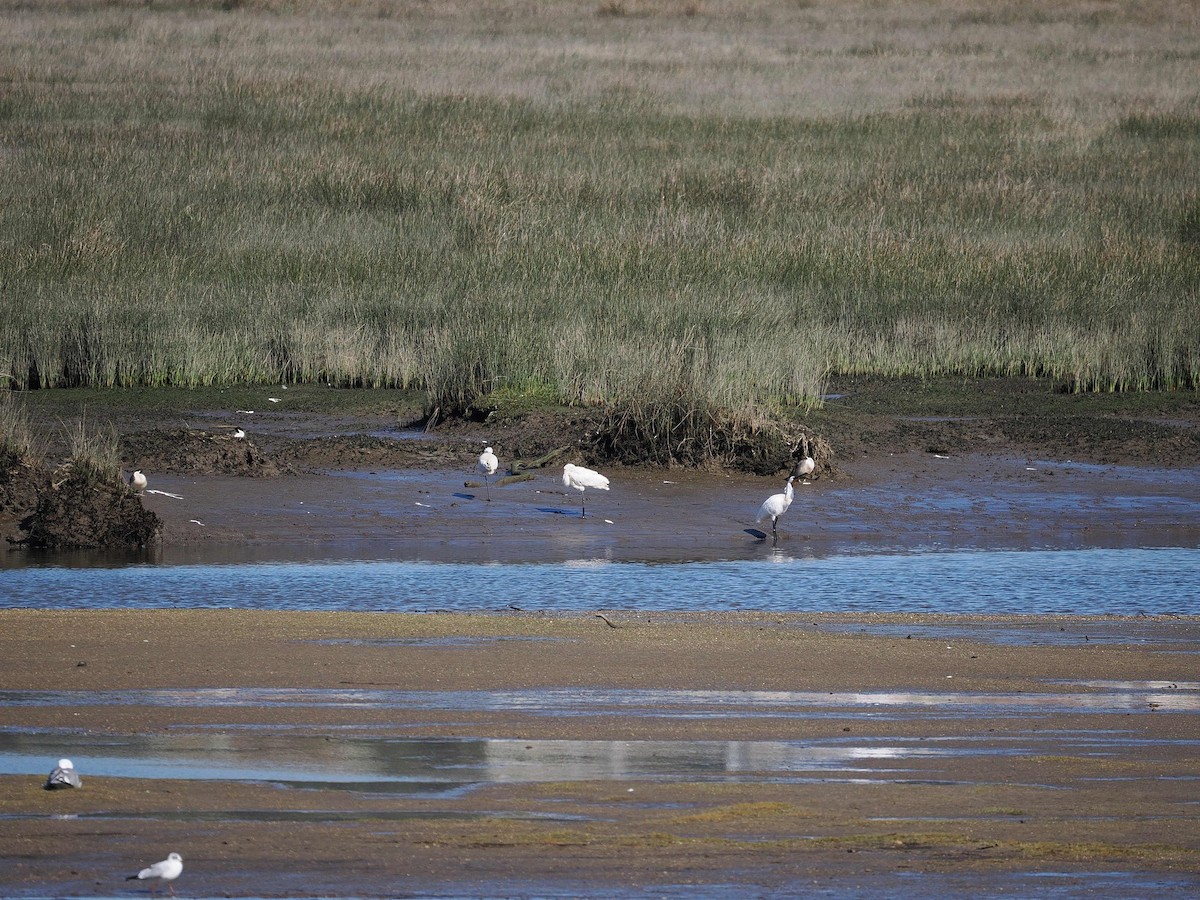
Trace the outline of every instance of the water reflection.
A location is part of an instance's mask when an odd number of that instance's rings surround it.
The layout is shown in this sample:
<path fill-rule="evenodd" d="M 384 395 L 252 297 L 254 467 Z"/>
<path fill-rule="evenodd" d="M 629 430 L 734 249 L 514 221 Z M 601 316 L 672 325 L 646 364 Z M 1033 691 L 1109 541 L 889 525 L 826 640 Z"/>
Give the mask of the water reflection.
<path fill-rule="evenodd" d="M 427 738 L 403 739 L 352 735 L 295 735 L 264 728 L 225 733 L 107 736 L 38 732 L 0 732 L 0 775 L 44 776 L 46 761 L 67 752 L 86 777 L 255 781 L 291 786 L 354 791 L 444 795 L 474 784 L 643 779 L 779 780 L 801 775 L 822 780 L 867 779 L 902 780 L 918 768 L 925 778 L 939 761 L 955 757 L 1034 755 L 1047 752 L 1110 756 L 1144 753 L 1144 743 L 1110 731 L 1053 731 L 1002 740 L 946 737 L 931 741 L 918 738 L 833 738 L 807 741 L 645 740 L 539 740 L 483 738 Z M 1196 747 L 1200 740 L 1176 742 Z"/>
<path fill-rule="evenodd" d="M 1155 683 L 1113 685 L 1108 689 L 1006 693 L 883 691 L 866 692 L 613 689 L 549 689 L 478 691 L 414 691 L 356 688 L 212 688 L 111 691 L 0 691 L 0 709 L 36 706 L 88 706 L 326 708 L 453 710 L 495 712 L 511 711 L 546 716 L 610 715 L 678 718 L 788 717 L 843 714 L 936 717 L 983 716 L 1131 711 L 1190 712 L 1200 711 L 1200 684 L 1180 680 L 1174 687 L 1155 687 Z"/>
<path fill-rule="evenodd" d="M 402 739 L 331 736 L 294 736 L 258 731 L 252 733 L 106 737 L 36 733 L 0 733 L 0 775 L 42 775 L 46 759 L 68 751 L 82 772 L 91 777 L 254 781 L 375 792 L 405 785 L 413 792 L 443 794 L 467 784 L 677 778 L 746 780 L 809 772 L 896 777 L 907 761 L 967 755 L 1012 755 L 1028 749 L 990 745 L 919 745 L 914 741 L 865 742 L 528 740 L 464 738 Z"/>

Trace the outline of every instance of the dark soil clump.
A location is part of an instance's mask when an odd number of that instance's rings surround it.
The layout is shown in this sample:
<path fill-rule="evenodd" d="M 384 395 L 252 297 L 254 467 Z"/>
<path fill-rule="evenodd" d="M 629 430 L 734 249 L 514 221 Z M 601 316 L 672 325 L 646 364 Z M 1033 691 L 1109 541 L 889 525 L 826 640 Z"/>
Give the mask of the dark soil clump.
<path fill-rule="evenodd" d="M 0 451 L 0 538 L 12 542 L 23 541 L 22 527 L 28 525 L 28 519 L 37 507 L 39 495 L 50 488 L 50 474 L 27 458 L 3 447 Z"/>
<path fill-rule="evenodd" d="M 591 456 L 599 461 L 610 461 L 629 466 L 704 468 L 712 467 L 766 476 L 790 470 L 806 456 L 812 456 L 820 469 L 831 469 L 833 452 L 829 444 L 802 426 L 783 422 L 750 423 L 719 412 L 699 411 L 681 404 L 647 408 L 610 407 L 588 445 Z"/>
<path fill-rule="evenodd" d="M 224 474 L 248 476 L 273 476 L 281 474 L 281 468 L 249 440 L 236 438 L 232 434 L 218 435 L 193 430 L 171 430 L 137 432 L 123 437 L 123 456 L 145 472 L 180 474 Z"/>
<path fill-rule="evenodd" d="M 400 440 L 363 434 L 350 434 L 339 436 L 287 441 L 278 447 L 276 455 L 278 460 L 290 470 L 294 466 L 318 469 L 361 468 L 439 468 L 465 465 L 471 454 L 469 445 L 462 441 L 416 440 Z"/>
<path fill-rule="evenodd" d="M 149 545 L 159 534 L 162 522 L 155 513 L 143 507 L 138 497 L 117 478 L 105 476 L 85 468 L 68 467 L 63 478 L 52 483 L 41 493 L 35 510 L 28 523 L 28 535 L 25 542 L 30 546 L 45 549 L 79 549 L 141 547 Z"/>

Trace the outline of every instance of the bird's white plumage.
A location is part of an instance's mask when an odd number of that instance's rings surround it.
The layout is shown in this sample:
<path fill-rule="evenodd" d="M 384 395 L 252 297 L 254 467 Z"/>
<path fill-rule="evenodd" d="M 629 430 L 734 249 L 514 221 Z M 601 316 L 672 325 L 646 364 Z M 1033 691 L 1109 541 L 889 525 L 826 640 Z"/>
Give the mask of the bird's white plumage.
<path fill-rule="evenodd" d="M 563 483 L 565 487 L 576 489 L 582 493 L 589 488 L 608 491 L 610 482 L 607 477 L 593 470 L 569 463 L 564 466 L 563 473 Z M 581 517 L 586 516 L 586 507 L 583 498 L 581 498 Z"/>
<path fill-rule="evenodd" d="M 772 528 L 774 533 L 779 518 L 783 515 L 790 506 L 794 498 L 793 480 L 795 476 L 789 476 L 784 491 L 770 496 L 764 502 L 760 508 L 755 522 L 760 523 L 769 517 L 772 522 Z"/>
<path fill-rule="evenodd" d="M 133 472 L 130 481 L 130 485 L 136 492 L 140 493 L 144 491 L 148 483 L 147 477 L 140 469 Z"/>
<path fill-rule="evenodd" d="M 795 474 L 802 478 L 806 478 L 814 472 L 816 467 L 815 460 L 810 456 L 806 456 L 803 460 L 798 463 L 795 469 Z"/>
<path fill-rule="evenodd" d="M 496 472 L 499 466 L 499 461 L 494 453 L 493 448 L 488 446 L 479 457 L 476 466 L 477 471 L 483 475 L 487 494 L 487 499 L 490 503 L 490 484 L 487 479 Z"/>
<path fill-rule="evenodd" d="M 234 431 L 232 435 L 234 439 L 240 440 L 245 439 L 246 433 L 243 429 L 239 427 Z"/>
<path fill-rule="evenodd" d="M 589 488 L 603 490 L 609 490 L 610 481 L 607 477 L 593 470 L 569 463 L 564 466 L 563 475 L 564 486 L 578 490 L 582 492 Z"/>
<path fill-rule="evenodd" d="M 182 857 L 176 852 L 171 852 L 167 858 L 141 870 L 135 876 L 128 876 L 127 880 L 137 879 L 141 880 L 156 878 L 169 882 L 179 877 L 183 870 L 183 864 Z"/>
<path fill-rule="evenodd" d="M 51 790 L 70 787 L 77 788 L 82 786 L 82 782 L 70 759 L 64 758 L 59 760 L 55 768 L 50 772 L 45 785 L 46 789 Z"/>
<path fill-rule="evenodd" d="M 489 476 L 495 474 L 499 465 L 498 459 L 494 452 L 492 447 L 488 446 L 478 458 L 477 467 L 477 471 L 484 476 Z"/>

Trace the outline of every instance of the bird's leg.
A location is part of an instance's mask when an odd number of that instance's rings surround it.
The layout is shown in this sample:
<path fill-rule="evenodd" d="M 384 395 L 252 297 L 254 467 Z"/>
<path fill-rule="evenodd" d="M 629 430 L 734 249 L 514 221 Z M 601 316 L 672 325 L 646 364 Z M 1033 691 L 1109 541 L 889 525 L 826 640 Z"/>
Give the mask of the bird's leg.
<path fill-rule="evenodd" d="M 584 495 L 581 494 L 581 518 L 586 517 L 586 513 L 585 500 Z"/>
<path fill-rule="evenodd" d="M 490 485 L 489 478 L 485 473 L 485 486 L 487 497 L 486 495 L 487 502 L 490 502 Z"/>

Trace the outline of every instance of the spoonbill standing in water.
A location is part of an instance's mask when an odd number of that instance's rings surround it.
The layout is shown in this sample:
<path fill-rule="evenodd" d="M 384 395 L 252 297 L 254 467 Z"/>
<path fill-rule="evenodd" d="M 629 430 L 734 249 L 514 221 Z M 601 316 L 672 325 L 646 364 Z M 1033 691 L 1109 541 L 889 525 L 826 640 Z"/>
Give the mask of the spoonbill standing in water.
<path fill-rule="evenodd" d="M 569 463 L 564 466 L 563 473 L 563 480 L 564 486 L 578 490 L 583 494 L 587 488 L 609 491 L 609 479 L 596 471 Z M 586 517 L 586 512 L 584 499 L 581 495 L 581 517 Z"/>
<path fill-rule="evenodd" d="M 498 459 L 494 453 L 493 448 L 488 446 L 479 457 L 476 467 L 478 472 L 484 477 L 487 494 L 487 499 L 490 503 L 490 485 L 487 479 L 496 472 L 499 465 Z"/>
<path fill-rule="evenodd" d="M 173 897 L 174 894 L 173 882 L 183 871 L 183 862 L 179 853 L 171 852 L 167 858 L 139 871 L 137 874 L 128 876 L 126 880 L 143 880 L 153 878 L 157 878 L 167 883 Z"/>
<path fill-rule="evenodd" d="M 771 518 L 773 539 L 777 540 L 777 523 L 779 519 L 790 506 L 794 497 L 793 483 L 795 479 L 794 475 L 788 477 L 784 492 L 771 495 L 761 506 L 756 519 L 757 524 L 767 518 Z"/>

